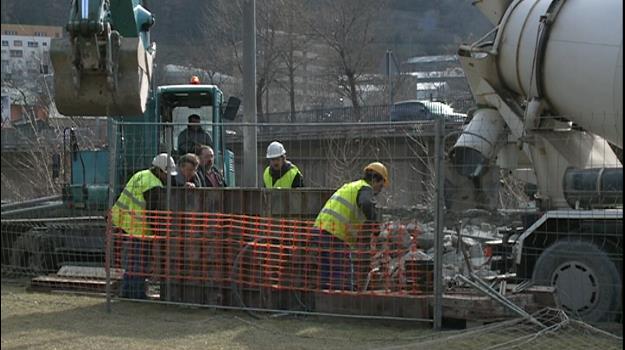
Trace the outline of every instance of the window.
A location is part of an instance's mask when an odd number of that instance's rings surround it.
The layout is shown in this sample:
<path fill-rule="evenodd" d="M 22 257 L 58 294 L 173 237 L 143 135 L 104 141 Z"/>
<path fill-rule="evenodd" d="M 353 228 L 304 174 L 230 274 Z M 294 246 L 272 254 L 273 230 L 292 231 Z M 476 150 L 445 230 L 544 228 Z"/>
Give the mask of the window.
<path fill-rule="evenodd" d="M 9 46 L 9 41 L 7 40 L 2 40 L 2 46 Z"/>
<path fill-rule="evenodd" d="M 27 46 L 33 48 L 37 48 L 38 46 L 38 42 L 34 41 L 29 41 L 27 44 Z"/>
<path fill-rule="evenodd" d="M 42 42 L 42 46 L 46 47 L 47 46 L 47 42 Z"/>
<path fill-rule="evenodd" d="M 15 31 L 8 30 L 3 33 L 6 35 L 17 35 L 17 32 Z"/>
<path fill-rule="evenodd" d="M 16 58 L 20 58 L 23 57 L 23 51 L 21 50 L 10 50 L 10 57 Z"/>
<path fill-rule="evenodd" d="M 21 47 L 22 45 L 22 41 L 20 40 L 14 40 L 13 43 L 14 46 L 17 47 Z"/>
<path fill-rule="evenodd" d="M 40 69 L 40 73 L 44 74 L 48 74 L 49 72 L 49 70 L 48 65 L 41 65 Z"/>
<path fill-rule="evenodd" d="M 40 37 L 47 36 L 45 32 L 36 32 L 35 31 L 34 36 L 36 36 Z"/>

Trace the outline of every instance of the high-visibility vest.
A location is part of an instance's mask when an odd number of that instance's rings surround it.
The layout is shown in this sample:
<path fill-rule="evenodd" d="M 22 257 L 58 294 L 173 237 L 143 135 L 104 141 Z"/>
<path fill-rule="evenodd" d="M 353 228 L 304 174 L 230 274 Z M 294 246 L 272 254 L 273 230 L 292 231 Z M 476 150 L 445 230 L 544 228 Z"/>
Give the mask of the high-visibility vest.
<path fill-rule="evenodd" d="M 357 200 L 358 192 L 364 187 L 371 187 L 366 181 L 361 179 L 344 185 L 335 192 L 332 196 L 325 204 L 323 208 L 317 216 L 314 226 L 330 233 L 339 239 L 350 244 L 356 242 L 356 235 L 365 221 L 365 216 L 362 210 L 358 206 Z"/>
<path fill-rule="evenodd" d="M 112 223 L 116 226 L 124 230 L 127 234 L 139 236 L 151 235 L 145 216 L 146 203 L 143 194 L 144 192 L 156 187 L 163 187 L 161 180 L 148 169 L 140 171 L 134 174 L 128 182 L 118 199 L 112 208 Z"/>
<path fill-rule="evenodd" d="M 273 179 L 270 173 L 270 167 L 268 166 L 265 170 L 263 176 L 264 184 L 266 188 L 291 188 L 294 180 L 297 174 L 301 174 L 298 168 L 293 164 L 291 164 L 291 168 L 285 173 L 273 184 Z"/>

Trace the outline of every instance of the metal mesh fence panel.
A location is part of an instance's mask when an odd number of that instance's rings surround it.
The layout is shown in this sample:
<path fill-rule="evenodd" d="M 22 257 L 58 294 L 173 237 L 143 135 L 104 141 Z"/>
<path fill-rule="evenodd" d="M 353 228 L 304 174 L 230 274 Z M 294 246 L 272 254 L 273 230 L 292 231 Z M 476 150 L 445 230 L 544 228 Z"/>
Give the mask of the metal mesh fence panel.
<path fill-rule="evenodd" d="M 132 237 L 106 220 L 109 208 L 64 208 L 67 198 L 84 199 L 79 176 L 68 194 L 35 202 L 42 217 L 6 216 L 29 206 L 3 204 L 2 235 L 2 275 L 29 275 L 37 287 L 103 292 L 108 283 L 110 294 L 120 295 L 125 277 L 143 281 L 142 297 L 157 301 L 242 308 L 254 312 L 266 310 L 373 317 L 432 320 L 434 307 L 441 306 L 444 317 L 490 321 L 520 315 L 525 317 L 541 303 L 561 308 L 572 318 L 593 322 L 622 320 L 622 182 L 617 181 L 622 171 L 620 148 L 558 119 L 547 119 L 549 131 L 506 134 L 509 127 L 477 110 L 468 116 L 426 120 L 358 122 L 322 121 L 258 124 L 256 176 L 261 187 L 270 162 L 265 157 L 267 146 L 274 140 L 284 144 L 287 160 L 299 168 L 305 187 L 298 189 L 241 188 L 243 163 L 242 123 L 225 123 L 221 141 L 215 138 L 213 163 L 227 188 L 188 187 L 199 168 L 184 177 L 177 135 L 187 124 L 111 122 L 108 167 L 82 176 L 88 179 L 108 171 L 109 207 L 116 202 L 134 173 L 151 168 L 152 158 L 161 151 L 172 155 L 182 176 L 168 178 L 149 200 L 148 211 L 135 213 L 154 229 L 155 235 Z M 361 177 L 365 164 L 379 160 L 389 169 L 389 185 L 376 196 L 378 223 L 359 232 L 357 241 L 347 244 L 315 230 L 315 219 L 335 190 Z M 440 303 L 433 303 L 435 277 L 436 195 L 442 194 L 444 209 L 441 252 L 444 295 Z M 337 271 L 336 286 L 329 282 L 334 260 L 350 262 Z M 436 120 L 444 120 L 439 155 L 436 148 Z M 441 182 L 435 164 L 440 155 L 444 160 Z M 209 133 L 221 125 L 204 122 L 203 127 Z M 371 108 L 367 113 L 388 115 L 389 110 Z"/>
<path fill-rule="evenodd" d="M 332 314 L 350 314 L 360 316 L 427 318 L 427 297 L 431 292 L 431 262 L 428 256 L 416 254 L 416 240 L 408 250 L 389 239 L 380 239 L 385 248 L 376 247 L 367 236 L 377 236 L 377 227 L 364 227 L 361 232 L 364 237 L 349 245 L 314 227 L 314 222 L 241 215 L 158 211 L 132 214 L 136 220 L 150 224 L 150 235 L 132 236 L 114 228 L 111 232 L 113 245 L 112 267 L 126 270 L 120 291 L 121 297 L 224 306 L 242 307 L 251 310 L 317 311 Z"/>
<path fill-rule="evenodd" d="M 517 290 L 533 285 L 554 287 L 555 304 L 567 312 L 570 317 L 591 322 L 622 320 L 622 265 L 623 259 L 622 236 L 622 150 L 598 135 L 608 135 L 615 116 L 598 113 L 574 118 L 587 121 L 592 133 L 567 120 L 555 117 L 541 117 L 534 125 L 518 124 L 517 115 L 508 110 L 477 109 L 452 146 L 447 149 L 446 187 L 447 227 L 451 231 L 445 237 L 459 248 L 444 251 L 445 263 L 466 260 L 461 269 L 453 271 L 458 265 L 445 265 L 449 284 L 474 288 L 456 277 L 457 273 L 487 281 L 491 289 L 479 287 L 480 294 L 510 296 Z M 482 247 L 484 256 L 473 254 L 477 245 Z"/>
<path fill-rule="evenodd" d="M 150 282 L 141 286 L 140 296 L 165 301 L 241 307 L 251 310 L 280 310 L 376 317 L 431 319 L 433 231 L 427 223 L 433 220 L 434 127 L 431 120 L 422 122 L 260 124 L 257 128 L 259 134 L 257 176 L 261 185 L 269 162 L 265 158 L 265 149 L 270 142 L 279 140 L 287 150 L 286 159 L 300 169 L 304 185 L 301 189 L 200 188 L 190 188 L 172 178 L 170 188 L 164 185 L 149 215 L 134 213 L 164 234 L 137 240 L 113 227 L 110 232 L 112 245 L 112 267 L 126 269 L 126 279 L 133 276 L 127 269 L 133 263 L 125 257 L 135 248 L 134 261 L 141 272 L 136 277 Z M 353 242 L 347 243 L 315 228 L 315 219 L 336 189 L 362 177 L 365 165 L 374 161 L 382 162 L 390 171 L 389 185 L 377 197 L 379 223 L 358 231 Z M 220 168 L 225 148 L 234 153 L 235 183 L 240 183 L 242 142 L 239 124 L 228 123 L 224 145 L 214 145 L 216 166 Z M 168 126 L 129 122 L 118 124 L 118 129 L 125 140 L 137 137 L 135 126 L 160 129 Z M 115 191 L 119 194 L 130 176 L 142 167 L 120 162 L 117 170 L 127 180 L 116 182 Z M 141 158 L 127 153 L 136 151 L 145 156 L 143 148 L 126 148 L 123 157 L 127 160 Z M 160 145 L 177 145 L 175 140 L 159 139 Z M 182 157 L 173 146 L 171 153 L 178 163 Z M 449 125 L 457 129 L 462 123 L 456 122 Z"/>

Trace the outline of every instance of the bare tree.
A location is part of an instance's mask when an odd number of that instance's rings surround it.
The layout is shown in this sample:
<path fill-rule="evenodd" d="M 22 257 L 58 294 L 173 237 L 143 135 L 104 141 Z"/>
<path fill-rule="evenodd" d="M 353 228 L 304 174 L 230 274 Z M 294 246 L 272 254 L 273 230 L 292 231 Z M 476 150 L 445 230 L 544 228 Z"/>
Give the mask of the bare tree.
<path fill-rule="evenodd" d="M 2 159 L 3 164 L 1 180 L 3 188 L 7 189 L 7 195 L 17 200 L 23 200 L 46 194 L 55 194 L 60 192 L 60 184 L 52 178 L 51 164 L 52 154 L 57 151 L 57 147 L 55 130 L 51 130 L 40 117 L 49 113 L 49 97 L 40 94 L 36 91 L 30 91 L 19 83 L 12 80 L 3 80 L 1 85 L 13 92 L 13 102 L 21 107 L 22 119 L 19 128 L 8 129 L 3 137 L 7 137 L 7 147 L 11 142 L 15 148 L 15 152 L 5 152 L 3 148 Z"/>
<path fill-rule="evenodd" d="M 256 95 L 257 111 L 259 120 L 263 120 L 263 113 L 267 111 L 267 106 L 263 107 L 263 98 L 271 85 L 276 79 L 280 71 L 277 63 L 281 55 L 279 37 L 280 23 L 282 19 L 279 10 L 288 5 L 288 1 L 282 0 L 259 0 L 256 4 L 257 48 L 257 60 Z M 216 36 L 222 38 L 224 46 L 228 47 L 229 52 L 226 57 L 232 57 L 232 61 L 226 62 L 225 66 L 232 65 L 241 77 L 243 72 L 242 59 L 242 21 L 243 15 L 242 0 L 229 1 L 219 0 L 211 10 L 212 25 L 217 29 Z"/>
<path fill-rule="evenodd" d="M 416 132 L 406 132 L 407 144 L 411 155 L 415 161 L 410 163 L 410 168 L 419 179 L 421 186 L 421 191 L 417 191 L 418 195 L 417 202 L 428 208 L 433 207 L 436 190 L 436 183 L 435 172 L 434 155 L 430 147 L 431 143 L 427 139 L 434 140 L 430 137 L 423 136 L 415 129 Z"/>
<path fill-rule="evenodd" d="M 337 81 L 339 94 L 350 100 L 357 116 L 360 116 L 361 96 L 359 85 L 366 78 L 366 74 L 374 70 L 377 55 L 374 54 L 375 42 L 374 28 L 380 18 L 384 18 L 383 13 L 387 7 L 387 0 L 322 0 L 310 5 L 319 7 L 315 11 L 311 11 L 307 19 L 308 27 L 315 37 L 327 45 L 331 55 L 331 65 Z"/>
<path fill-rule="evenodd" d="M 278 62 L 283 71 L 282 76 L 286 79 L 286 83 L 281 80 L 277 81 L 278 85 L 288 93 L 289 97 L 289 101 L 290 121 L 295 122 L 296 100 L 296 76 L 298 71 L 310 60 L 307 51 L 310 41 L 310 37 L 302 29 L 300 24 L 301 18 L 305 17 L 307 8 L 302 0 L 292 0 L 287 2 L 279 9 L 279 15 L 282 19 L 281 25 L 283 33 L 281 39 L 281 48 L 278 52 L 279 56 Z"/>
<path fill-rule="evenodd" d="M 64 129 L 69 128 L 81 129 L 80 147 L 92 149 L 102 147 L 105 141 L 98 137 L 99 131 L 91 125 L 86 128 L 80 128 L 81 122 L 80 118 L 61 117 L 52 102 L 53 93 L 47 80 L 48 74 L 31 74 L 30 78 L 17 80 L 7 79 L 2 80 L 2 86 L 13 92 L 13 102 L 21 106 L 22 118 L 12 129 L 3 130 L 3 137 L 11 137 L 6 142 L 12 141 L 16 152 L 2 152 L 2 160 L 3 164 L 1 178 L 3 190 L 3 198 L 7 196 L 17 200 L 22 200 L 60 193 L 61 188 L 65 180 L 69 181 L 69 163 L 64 167 L 59 163 L 60 169 L 64 174 L 63 178 L 54 176 L 52 169 L 53 156 L 60 160 L 62 150 Z M 25 84 L 24 80 L 33 82 L 29 85 Z"/>

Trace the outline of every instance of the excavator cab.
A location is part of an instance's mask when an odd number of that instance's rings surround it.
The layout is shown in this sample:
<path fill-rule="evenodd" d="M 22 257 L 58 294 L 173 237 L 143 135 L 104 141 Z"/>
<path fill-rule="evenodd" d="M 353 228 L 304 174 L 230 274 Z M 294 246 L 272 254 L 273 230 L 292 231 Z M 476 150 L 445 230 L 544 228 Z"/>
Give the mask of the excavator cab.
<path fill-rule="evenodd" d="M 69 21 L 66 26 L 67 37 L 52 40 L 50 53 L 54 72 L 55 101 L 58 111 L 64 115 L 77 116 L 119 116 L 144 115 L 149 94 L 156 45 L 150 44 L 149 29 L 154 23 L 154 18 L 150 12 L 142 6 L 138 0 L 72 0 Z"/>
<path fill-rule="evenodd" d="M 234 171 L 234 153 L 226 147 L 226 132 L 224 120 L 233 120 L 236 116 L 241 101 L 235 97 L 230 97 L 227 103 L 223 103 L 223 93 L 217 86 L 200 84 L 196 77 L 192 77 L 191 84 L 162 86 L 158 87 L 155 92 L 156 112 L 160 121 L 165 123 L 165 128 L 162 132 L 163 138 L 170 138 L 175 154 L 180 156 L 181 150 L 177 148 L 177 140 L 180 132 L 187 127 L 187 119 L 190 114 L 200 115 L 200 124 L 211 136 L 215 157 L 215 165 L 223 174 L 228 186 L 235 186 Z"/>

